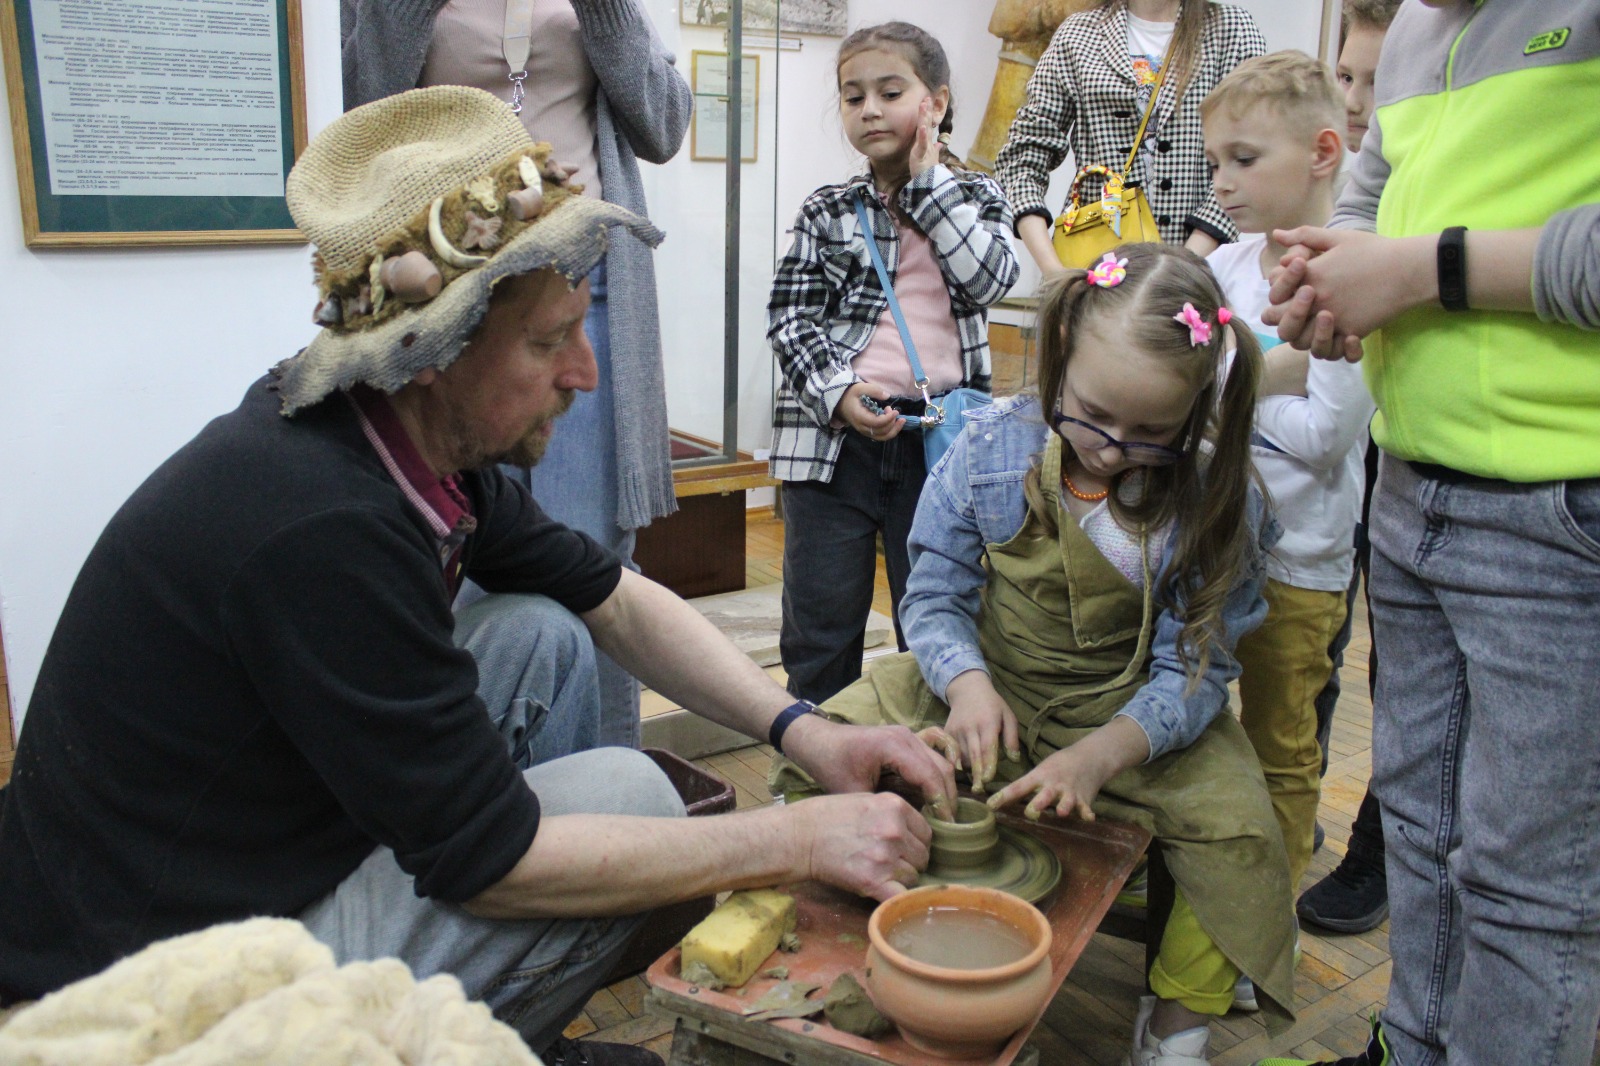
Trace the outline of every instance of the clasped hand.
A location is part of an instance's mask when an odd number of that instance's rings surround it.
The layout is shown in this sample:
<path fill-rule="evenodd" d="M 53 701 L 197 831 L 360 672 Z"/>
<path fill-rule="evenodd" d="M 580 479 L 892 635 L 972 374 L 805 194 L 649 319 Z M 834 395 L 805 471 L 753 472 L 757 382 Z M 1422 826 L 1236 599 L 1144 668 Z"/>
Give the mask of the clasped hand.
<path fill-rule="evenodd" d="M 1364 353 L 1362 339 L 1393 318 L 1428 299 L 1427 287 L 1434 277 L 1427 238 L 1392 239 L 1361 231 L 1301 227 L 1273 233 L 1273 237 L 1287 249 L 1271 276 L 1270 307 L 1262 313 L 1262 323 L 1277 327 L 1281 339 L 1320 358 L 1359 361 Z"/>

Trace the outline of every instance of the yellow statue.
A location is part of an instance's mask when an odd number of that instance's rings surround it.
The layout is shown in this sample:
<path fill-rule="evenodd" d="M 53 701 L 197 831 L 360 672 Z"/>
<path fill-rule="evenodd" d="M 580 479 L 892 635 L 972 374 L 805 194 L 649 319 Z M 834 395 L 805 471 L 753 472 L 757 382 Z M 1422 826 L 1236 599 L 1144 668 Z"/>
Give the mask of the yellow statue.
<path fill-rule="evenodd" d="M 987 108 L 978 134 L 968 155 L 968 166 L 992 173 L 995 157 L 1003 146 L 1016 113 L 1026 98 L 1026 86 L 1035 65 L 1062 22 L 1071 14 L 1102 5 L 1105 0 L 996 0 L 988 31 L 1002 40 L 1000 60 Z"/>

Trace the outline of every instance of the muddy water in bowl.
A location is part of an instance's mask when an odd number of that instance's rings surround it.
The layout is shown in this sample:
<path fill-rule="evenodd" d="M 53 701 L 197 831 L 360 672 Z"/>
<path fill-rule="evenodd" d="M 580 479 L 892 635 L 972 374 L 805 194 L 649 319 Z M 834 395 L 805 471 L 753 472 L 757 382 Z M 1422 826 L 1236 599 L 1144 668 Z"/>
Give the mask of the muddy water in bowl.
<path fill-rule="evenodd" d="M 992 914 L 958 907 L 931 907 L 919 913 L 905 916 L 887 932 L 888 943 L 907 957 L 934 966 L 973 970 L 1009 965 L 1027 956 L 1033 948 L 1030 938 L 1014 925 Z"/>
<path fill-rule="evenodd" d="M 1040 911 L 1010 894 L 992 889 L 953 885 L 916 887 L 879 905 L 869 919 L 865 987 L 878 1009 L 898 1026 L 907 1043 L 940 1058 L 992 1058 L 1015 1031 L 1037 1017 L 1051 990 L 1051 926 Z M 978 959 L 978 951 L 1006 952 L 1009 962 Z"/>

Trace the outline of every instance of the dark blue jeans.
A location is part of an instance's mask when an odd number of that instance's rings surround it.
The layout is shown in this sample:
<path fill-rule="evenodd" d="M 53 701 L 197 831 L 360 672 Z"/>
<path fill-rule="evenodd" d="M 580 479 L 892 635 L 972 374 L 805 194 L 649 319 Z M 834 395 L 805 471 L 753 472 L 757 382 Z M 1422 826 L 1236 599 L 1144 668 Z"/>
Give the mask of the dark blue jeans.
<path fill-rule="evenodd" d="M 860 678 L 866 624 L 874 591 L 877 535 L 882 534 L 899 648 L 906 650 L 897 616 L 909 569 L 907 541 L 926 472 L 921 434 L 909 430 L 886 442 L 874 442 L 853 431 L 847 432 L 831 482 L 789 481 L 782 486 L 785 531 L 783 604 L 780 652 L 791 694 L 820 703 Z"/>

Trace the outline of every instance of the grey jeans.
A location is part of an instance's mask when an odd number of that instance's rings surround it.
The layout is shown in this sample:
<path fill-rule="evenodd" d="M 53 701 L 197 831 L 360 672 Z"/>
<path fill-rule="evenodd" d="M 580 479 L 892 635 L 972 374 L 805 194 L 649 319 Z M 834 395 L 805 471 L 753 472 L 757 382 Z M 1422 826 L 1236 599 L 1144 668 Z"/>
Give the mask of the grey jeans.
<path fill-rule="evenodd" d="M 1600 601 L 1600 480 L 1525 484 L 1455 479 L 1385 456 L 1372 514 L 1372 605 L 1383 662 L 1375 695 L 1373 788 L 1383 809 L 1394 969 L 1384 1022 L 1397 1061 L 1407 1066 L 1576 1066 L 1590 1063 L 1600 1014 Z"/>
<path fill-rule="evenodd" d="M 389 849 L 379 848 L 345 881 L 298 916 L 315 936 L 331 947 L 340 963 L 384 957 L 400 957 L 418 978 L 449 972 L 461 980 L 467 995 L 488 1003 L 497 1018 L 516 1028 L 535 1051 L 548 1047 L 601 983 L 636 931 L 640 918 L 507 921 L 478 918 L 457 906 L 419 897 Z M 671 783 L 648 757 L 625 747 L 594 748 L 600 721 L 593 646 L 580 619 L 545 597 L 501 594 L 485 597 L 457 611 L 456 642 L 473 653 L 480 671 L 479 692 L 528 785 L 539 797 L 542 816 L 588 813 L 681 817 L 684 807 Z"/>

